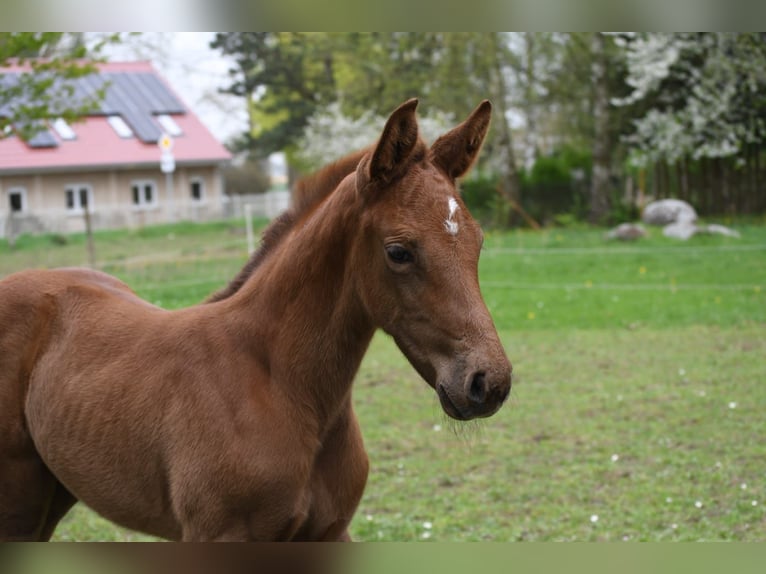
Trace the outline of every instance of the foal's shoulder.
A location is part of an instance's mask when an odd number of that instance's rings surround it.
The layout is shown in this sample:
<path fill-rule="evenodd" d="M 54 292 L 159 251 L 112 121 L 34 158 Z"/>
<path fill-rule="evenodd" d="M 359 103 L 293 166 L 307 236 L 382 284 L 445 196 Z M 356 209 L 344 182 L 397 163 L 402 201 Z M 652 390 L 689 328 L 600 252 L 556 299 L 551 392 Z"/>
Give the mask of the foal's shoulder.
<path fill-rule="evenodd" d="M 111 275 L 94 269 L 75 267 L 67 267 L 48 270 L 40 270 L 32 277 L 50 289 L 68 291 L 77 291 L 81 289 L 85 291 L 94 290 L 103 290 L 110 292 L 129 293 L 135 295 L 132 289 L 126 283 Z"/>
<path fill-rule="evenodd" d="M 116 277 L 100 271 L 87 268 L 73 267 L 50 269 L 32 269 L 19 272 L 10 276 L 5 280 L 13 283 L 16 289 L 22 289 L 31 294 L 35 293 L 52 297 L 56 302 L 64 304 L 78 302 L 92 304 L 100 301 L 107 304 L 120 303 L 130 303 L 153 307 L 154 306 L 140 298 L 128 285 Z"/>

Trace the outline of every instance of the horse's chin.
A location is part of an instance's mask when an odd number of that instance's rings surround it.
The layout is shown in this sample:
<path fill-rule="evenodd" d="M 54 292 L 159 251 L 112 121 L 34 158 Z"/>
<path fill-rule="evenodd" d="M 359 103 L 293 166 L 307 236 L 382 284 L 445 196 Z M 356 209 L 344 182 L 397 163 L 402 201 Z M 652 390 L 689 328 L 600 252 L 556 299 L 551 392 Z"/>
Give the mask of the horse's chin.
<path fill-rule="evenodd" d="M 500 405 L 490 410 L 478 409 L 471 405 L 463 394 L 461 388 L 461 382 L 464 376 L 463 371 L 455 368 L 456 360 L 452 358 L 440 356 L 426 358 L 419 354 L 411 351 L 409 346 L 405 344 L 403 339 L 394 336 L 395 342 L 417 372 L 431 388 L 435 390 L 439 399 L 442 409 L 447 416 L 458 421 L 464 421 L 491 416 Z"/>
<path fill-rule="evenodd" d="M 428 385 L 435 390 L 440 402 L 443 411 L 451 418 L 458 421 L 466 421 L 473 418 L 457 405 L 450 396 L 447 387 L 444 383 L 439 382 L 439 377 L 435 368 L 431 363 L 421 363 L 411 360 L 411 364 Z"/>
<path fill-rule="evenodd" d="M 444 412 L 450 417 L 459 421 L 465 421 L 469 420 L 473 417 L 465 413 L 453 402 L 448 393 L 445 386 L 439 383 L 435 388 L 440 401 L 441 406 Z"/>

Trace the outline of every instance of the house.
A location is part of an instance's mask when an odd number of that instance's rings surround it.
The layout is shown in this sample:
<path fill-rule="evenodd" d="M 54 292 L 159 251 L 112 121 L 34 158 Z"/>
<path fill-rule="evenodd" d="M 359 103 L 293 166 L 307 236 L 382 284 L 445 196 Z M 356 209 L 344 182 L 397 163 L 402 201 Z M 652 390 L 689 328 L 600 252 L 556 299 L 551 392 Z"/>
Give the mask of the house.
<path fill-rule="evenodd" d="M 75 80 L 75 93 L 92 93 L 105 85 L 106 93 L 98 111 L 71 125 L 60 118 L 26 141 L 12 132 L 0 136 L 0 237 L 25 232 L 74 232 L 84 230 L 86 208 L 93 229 L 132 227 L 178 220 L 206 220 L 224 217 L 226 205 L 221 168 L 231 159 L 231 155 L 172 90 L 149 62 L 99 63 L 98 72 Z M 0 68 L 0 80 L 11 83 L 23 68 Z M 160 171 L 164 153 L 165 172 Z"/>

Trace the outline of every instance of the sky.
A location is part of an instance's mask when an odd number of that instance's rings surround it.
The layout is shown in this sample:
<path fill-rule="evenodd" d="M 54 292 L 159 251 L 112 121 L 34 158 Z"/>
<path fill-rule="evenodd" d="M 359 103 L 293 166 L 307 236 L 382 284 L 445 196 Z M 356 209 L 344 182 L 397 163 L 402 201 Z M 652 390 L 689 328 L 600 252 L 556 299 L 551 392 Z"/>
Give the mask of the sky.
<path fill-rule="evenodd" d="M 212 32 L 147 32 L 140 35 L 127 37 L 123 43 L 107 47 L 106 54 L 111 61 L 150 60 L 183 101 L 195 112 L 206 127 L 223 143 L 247 129 L 247 117 L 244 99 L 217 92 L 219 88 L 229 84 L 228 71 L 232 62 L 218 51 L 210 49 L 209 44 L 216 34 Z"/>

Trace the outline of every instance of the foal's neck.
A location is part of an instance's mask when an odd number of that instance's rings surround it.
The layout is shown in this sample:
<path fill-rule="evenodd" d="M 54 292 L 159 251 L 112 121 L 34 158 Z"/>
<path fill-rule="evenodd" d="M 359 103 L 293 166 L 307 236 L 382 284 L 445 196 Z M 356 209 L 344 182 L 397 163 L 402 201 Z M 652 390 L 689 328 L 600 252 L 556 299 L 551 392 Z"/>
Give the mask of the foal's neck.
<path fill-rule="evenodd" d="M 296 397 L 314 411 L 320 425 L 329 422 L 347 402 L 353 379 L 374 332 L 375 328 L 358 297 L 353 283 L 355 274 L 365 270 L 352 268 L 352 246 L 359 220 L 359 208 L 352 174 L 324 201 L 302 221 L 298 221 L 279 247 L 252 275 L 237 294 L 231 297 L 232 316 L 242 318 L 248 325 L 248 332 L 253 334 L 252 344 L 260 350 L 256 353 L 266 362 L 271 381 Z"/>

